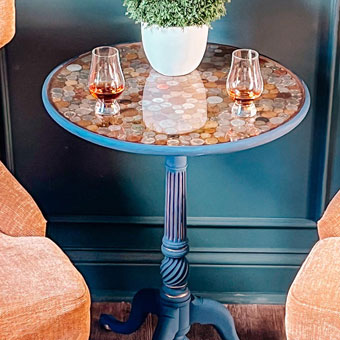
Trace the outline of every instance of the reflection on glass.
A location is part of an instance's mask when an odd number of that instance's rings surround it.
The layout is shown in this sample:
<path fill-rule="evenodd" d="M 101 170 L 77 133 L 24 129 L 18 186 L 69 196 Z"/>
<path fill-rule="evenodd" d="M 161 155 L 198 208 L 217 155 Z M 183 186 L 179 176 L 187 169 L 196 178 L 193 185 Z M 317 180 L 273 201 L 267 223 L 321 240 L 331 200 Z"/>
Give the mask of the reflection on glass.
<path fill-rule="evenodd" d="M 124 91 L 125 83 L 123 73 L 121 69 L 119 57 L 119 52 L 116 48 L 108 46 L 93 48 L 91 65 L 89 77 L 89 89 L 91 93 L 97 100 L 95 108 L 95 113 L 99 115 L 109 115 L 116 114 L 121 110 L 116 100 L 122 93 Z"/>
<path fill-rule="evenodd" d="M 226 85 L 229 96 L 235 101 L 232 110 L 233 113 L 241 117 L 250 117 L 256 115 L 256 108 L 253 101 L 262 95 L 263 88 L 263 80 L 260 69 L 259 58 L 258 52 L 248 49 L 240 49 L 234 51 L 232 55 L 232 65 L 228 76 Z"/>
<path fill-rule="evenodd" d="M 170 77 L 162 75 L 151 69 L 150 74 L 146 81 L 144 89 L 142 104 L 143 112 L 143 119 L 147 128 L 156 132 L 171 135 L 185 134 L 201 128 L 207 122 L 207 108 L 206 91 L 198 70 L 196 70 L 187 75 L 178 77 Z"/>

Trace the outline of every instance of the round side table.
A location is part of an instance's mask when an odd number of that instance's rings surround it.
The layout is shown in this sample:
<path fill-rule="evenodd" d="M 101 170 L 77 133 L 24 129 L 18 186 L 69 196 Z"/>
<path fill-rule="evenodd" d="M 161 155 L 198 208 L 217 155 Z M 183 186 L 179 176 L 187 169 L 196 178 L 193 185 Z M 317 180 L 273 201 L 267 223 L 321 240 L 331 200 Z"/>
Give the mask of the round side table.
<path fill-rule="evenodd" d="M 127 322 L 118 321 L 111 315 L 101 315 L 100 322 L 105 329 L 125 334 L 135 332 L 144 321 L 149 312 L 158 315 L 158 323 L 153 340 L 184 340 L 192 323 L 213 324 L 223 340 L 239 340 L 231 314 L 223 305 L 213 300 L 193 296 L 187 286 L 189 264 L 185 256 L 189 251 L 186 222 L 186 202 L 187 192 L 186 179 L 187 157 L 203 155 L 234 152 L 251 148 L 270 142 L 290 132 L 305 118 L 310 105 L 310 97 L 306 85 L 295 75 L 285 67 L 265 57 L 260 57 L 261 70 L 264 80 L 264 92 L 256 102 L 257 114 L 250 118 L 240 118 L 231 114 L 232 101 L 226 93 L 225 84 L 230 65 L 233 47 L 208 43 L 205 56 L 198 69 L 186 76 L 168 77 L 156 73 L 148 63 L 140 43 L 116 45 L 120 51 L 122 66 L 126 81 L 126 89 L 118 101 L 121 109 L 119 114 L 104 119 L 94 114 L 95 99 L 89 93 L 87 85 L 91 56 L 89 52 L 66 62 L 53 70 L 44 82 L 42 93 L 43 102 L 48 113 L 58 124 L 73 134 L 90 142 L 115 150 L 141 154 L 166 156 L 166 185 L 164 235 L 161 248 L 164 258 L 160 267 L 163 284 L 161 289 L 142 289 L 134 297 L 130 316 Z"/>

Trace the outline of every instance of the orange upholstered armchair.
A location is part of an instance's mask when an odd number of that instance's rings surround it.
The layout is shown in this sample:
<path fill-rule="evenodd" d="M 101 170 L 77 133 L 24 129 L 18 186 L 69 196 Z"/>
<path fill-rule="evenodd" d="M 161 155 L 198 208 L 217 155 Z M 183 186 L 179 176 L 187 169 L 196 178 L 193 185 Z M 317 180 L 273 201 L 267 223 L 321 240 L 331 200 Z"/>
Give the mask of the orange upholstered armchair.
<path fill-rule="evenodd" d="M 0 0 L 0 48 L 2 47 L 10 41 L 13 37 L 15 33 L 15 1 L 13 0 Z"/>
<path fill-rule="evenodd" d="M 323 216 L 318 223 L 318 229 L 320 240 L 313 248 L 302 266 L 289 291 L 286 306 L 286 331 L 288 340 L 340 340 L 340 190 L 330 203 Z"/>
<path fill-rule="evenodd" d="M 30 196 L 0 162 L 0 340 L 88 340 L 90 325 L 90 298 L 88 289 L 84 280 L 67 257 L 52 241 L 45 237 L 46 222 L 38 207 Z"/>
<path fill-rule="evenodd" d="M 0 162 L 0 340 L 85 340 L 89 339 L 90 317 L 90 296 L 85 281 L 66 256 L 52 241 L 44 237 L 45 233 L 46 222 L 39 209 L 31 197 Z M 0 0 L 0 48 L 11 40 L 15 32 L 15 5 L 14 0 Z"/>

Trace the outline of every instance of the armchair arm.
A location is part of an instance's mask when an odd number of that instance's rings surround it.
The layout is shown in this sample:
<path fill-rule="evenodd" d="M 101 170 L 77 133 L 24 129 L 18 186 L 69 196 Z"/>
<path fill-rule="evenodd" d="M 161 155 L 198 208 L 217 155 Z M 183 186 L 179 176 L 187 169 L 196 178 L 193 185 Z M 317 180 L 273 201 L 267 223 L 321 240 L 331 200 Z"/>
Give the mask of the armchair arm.
<path fill-rule="evenodd" d="M 326 209 L 322 217 L 318 222 L 318 231 L 320 239 L 331 237 L 340 237 L 340 190 L 333 198 Z"/>
<path fill-rule="evenodd" d="M 17 181 L 0 161 L 0 232 L 4 233 L 11 236 L 44 236 L 46 229 L 46 222 L 40 210 L 32 198 Z"/>
<path fill-rule="evenodd" d="M 0 0 L 0 48 L 2 47 L 10 41 L 13 37 L 15 33 L 15 1 L 13 0 Z"/>

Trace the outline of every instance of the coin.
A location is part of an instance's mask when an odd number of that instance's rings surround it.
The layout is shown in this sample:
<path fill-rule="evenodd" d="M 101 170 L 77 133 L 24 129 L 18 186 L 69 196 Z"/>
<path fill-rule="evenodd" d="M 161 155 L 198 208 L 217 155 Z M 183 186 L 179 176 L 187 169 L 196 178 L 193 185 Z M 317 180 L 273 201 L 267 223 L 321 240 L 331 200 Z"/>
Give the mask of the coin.
<path fill-rule="evenodd" d="M 201 133 L 200 137 L 204 139 L 211 137 L 211 134 L 209 133 Z"/>
<path fill-rule="evenodd" d="M 218 104 L 224 101 L 223 100 L 221 97 L 217 96 L 211 96 L 207 98 L 207 102 L 210 104 Z"/>
<path fill-rule="evenodd" d="M 86 127 L 87 129 L 93 132 L 96 132 L 98 130 L 98 126 L 96 125 L 90 125 Z"/>
<path fill-rule="evenodd" d="M 270 122 L 273 124 L 278 125 L 283 123 L 284 121 L 285 120 L 281 117 L 274 117 L 270 119 Z"/>
<path fill-rule="evenodd" d="M 163 134 L 157 134 L 155 137 L 156 140 L 159 141 L 164 140 L 162 141 L 167 140 L 168 136 L 167 138 L 167 135 Z"/>
<path fill-rule="evenodd" d="M 169 88 L 169 85 L 165 84 L 158 84 L 157 87 L 158 89 L 165 90 Z"/>
<path fill-rule="evenodd" d="M 240 119 L 234 119 L 231 121 L 231 125 L 232 125 L 236 127 L 237 127 L 241 126 L 245 124 L 245 121 Z"/>
<path fill-rule="evenodd" d="M 153 98 L 152 101 L 156 103 L 160 103 L 164 102 L 164 99 L 159 97 L 155 98 Z"/>
<path fill-rule="evenodd" d="M 204 144 L 204 140 L 199 138 L 193 138 L 190 142 L 191 145 L 197 146 L 202 145 Z"/>
<path fill-rule="evenodd" d="M 117 131 L 121 130 L 121 126 L 117 125 L 111 125 L 107 128 L 111 131 Z"/>
<path fill-rule="evenodd" d="M 71 64 L 66 67 L 67 70 L 72 72 L 76 71 L 80 71 L 82 68 L 82 66 L 78 64 Z"/>
<path fill-rule="evenodd" d="M 219 124 L 215 121 L 209 120 L 205 123 L 204 128 L 205 129 L 216 128 L 218 125 Z"/>
<path fill-rule="evenodd" d="M 172 146 L 176 146 L 180 144 L 178 143 L 180 143 L 178 139 L 170 139 L 167 141 L 167 145 Z"/>
<path fill-rule="evenodd" d="M 207 138 L 205 141 L 205 143 L 209 145 L 213 144 L 217 144 L 218 143 L 218 139 L 214 137 L 210 137 L 212 138 Z"/>

